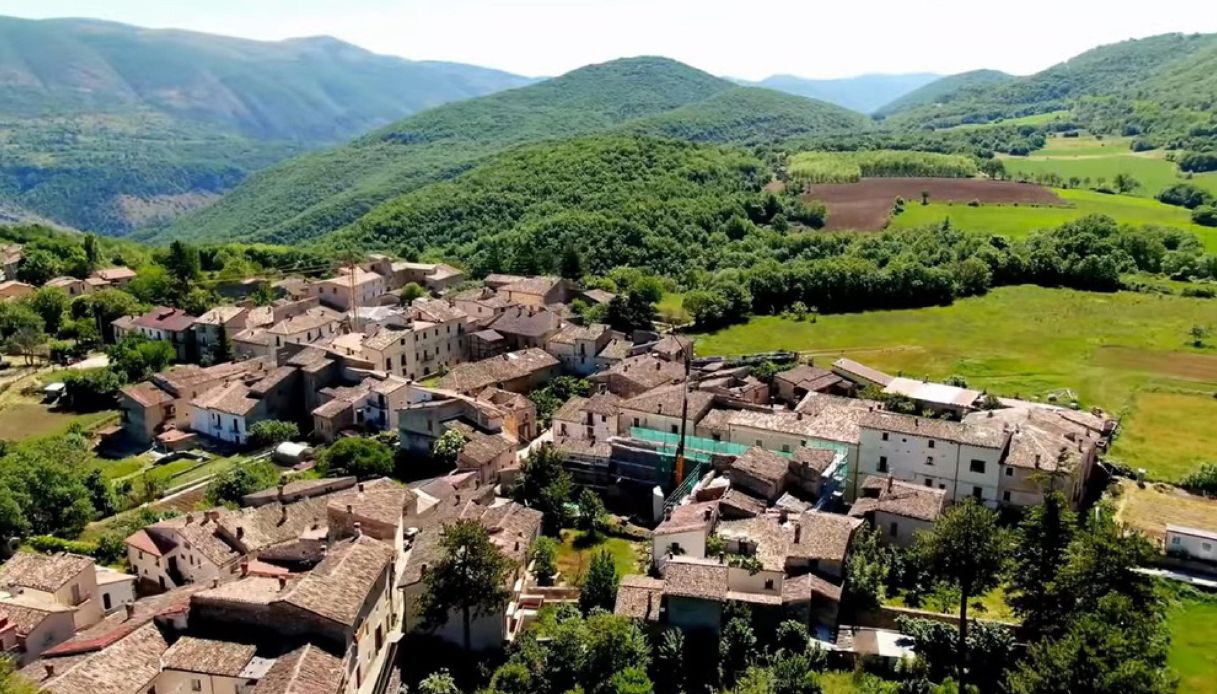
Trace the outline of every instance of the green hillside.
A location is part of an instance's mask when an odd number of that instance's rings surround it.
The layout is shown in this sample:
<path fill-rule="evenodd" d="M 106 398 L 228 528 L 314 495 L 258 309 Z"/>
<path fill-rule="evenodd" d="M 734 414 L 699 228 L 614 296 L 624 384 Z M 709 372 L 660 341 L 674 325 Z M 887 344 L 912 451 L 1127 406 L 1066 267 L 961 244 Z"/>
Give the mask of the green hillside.
<path fill-rule="evenodd" d="M 919 107 L 928 106 L 948 100 L 957 92 L 964 89 L 1001 84 L 1017 79 L 1003 71 L 983 69 L 945 76 L 929 83 L 881 105 L 875 112 L 877 116 L 885 117 Z"/>
<path fill-rule="evenodd" d="M 1084 97 L 1116 98 L 1124 106 L 1141 94 L 1157 94 L 1161 88 L 1158 80 L 1173 76 L 1176 89 L 1183 92 L 1175 96 L 1175 101 L 1190 101 L 1193 95 L 1202 96 L 1206 82 L 1189 84 L 1185 76 L 1195 69 L 1191 62 L 1198 56 L 1209 56 L 1217 43 L 1217 35 L 1200 35 L 1166 34 L 1098 47 L 1033 75 L 1002 82 L 967 85 L 939 95 L 929 103 L 917 104 L 899 111 L 888 108 L 890 122 L 909 125 L 947 127 L 964 123 L 977 123 L 1047 112 L 1069 107 Z M 1170 104 L 1162 103 L 1162 107 L 1170 109 Z"/>
<path fill-rule="evenodd" d="M 290 243 L 312 238 L 354 222 L 378 204 L 427 184 L 448 179 L 515 145 L 618 130 L 722 142 L 749 141 L 845 127 L 863 122 L 861 117 L 834 106 L 763 90 L 739 88 L 729 82 L 665 58 L 641 57 L 585 67 L 546 82 L 426 111 L 334 150 L 295 158 L 255 176 L 214 205 L 177 221 L 172 227 L 145 236 L 153 241 L 171 238 L 249 239 Z"/>
<path fill-rule="evenodd" d="M 567 246 L 577 248 L 588 271 L 602 273 L 619 265 L 636 265 L 676 275 L 681 267 L 704 265 L 707 258 L 721 254 L 729 240 L 724 231 L 733 217 L 747 218 L 749 208 L 759 209 L 768 172 L 758 159 L 737 149 L 663 139 L 629 136 L 596 136 L 518 148 L 502 154 L 454 180 L 429 185 L 385 203 L 348 228 L 321 241 L 325 247 L 378 248 L 414 256 L 428 252 L 464 260 L 474 270 L 510 269 L 517 272 L 552 272 Z"/>
<path fill-rule="evenodd" d="M 340 141 L 424 108 L 528 83 L 527 78 L 458 64 L 413 62 L 374 54 L 327 37 L 264 43 L 174 30 L 153 30 L 94 20 L 29 20 L 0 17 L 0 205 L 76 227 L 115 235 L 208 202 L 255 170 L 310 147 Z"/>

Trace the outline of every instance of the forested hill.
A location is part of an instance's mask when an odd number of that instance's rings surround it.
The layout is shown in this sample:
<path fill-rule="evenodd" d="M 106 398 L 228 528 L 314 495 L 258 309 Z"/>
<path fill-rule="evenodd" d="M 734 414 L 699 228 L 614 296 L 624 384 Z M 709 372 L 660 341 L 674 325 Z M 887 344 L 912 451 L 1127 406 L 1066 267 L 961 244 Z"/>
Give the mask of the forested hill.
<path fill-rule="evenodd" d="M 30 20 L 0 17 L 0 111 L 13 116 L 40 117 L 147 110 L 185 122 L 219 128 L 259 140 L 285 140 L 309 143 L 341 141 L 423 109 L 529 83 L 530 79 L 499 71 L 458 64 L 419 62 L 378 55 L 327 36 L 266 42 L 174 30 L 156 30 L 102 21 L 78 19 Z"/>
<path fill-rule="evenodd" d="M 959 92 L 967 88 L 988 87 L 1015 80 L 1014 76 L 998 70 L 982 69 L 946 76 L 928 83 L 884 104 L 875 110 L 875 116 L 885 116 L 900 113 L 919 107 L 929 106 L 949 100 Z"/>
<path fill-rule="evenodd" d="M 1036 74 L 1011 80 L 965 85 L 934 97 L 933 103 L 913 104 L 907 110 L 887 109 L 889 123 L 921 126 L 944 127 L 965 123 L 980 123 L 1071 108 L 1085 98 L 1116 98 L 1128 109 L 1140 95 L 1159 94 L 1161 81 L 1211 54 L 1217 43 L 1217 34 L 1200 35 L 1166 34 L 1098 47 Z M 1212 90 L 1205 93 L 1206 83 L 1177 84 L 1183 93 L 1175 96 L 1191 105 L 1207 101 L 1211 109 Z"/>
<path fill-rule="evenodd" d="M 519 144 L 618 130 L 723 142 L 751 141 L 865 125 L 864 118 L 829 104 L 740 86 L 666 58 L 640 57 L 585 67 L 545 82 L 425 111 L 339 148 L 292 159 L 255 176 L 214 205 L 178 220 L 169 228 L 143 236 L 151 241 L 175 238 L 219 240 L 240 239 L 293 243 L 347 226 L 379 204 L 427 184 L 448 179 L 506 149 Z"/>
<path fill-rule="evenodd" d="M 308 148 L 339 142 L 425 108 L 524 84 L 531 80 L 502 72 L 457 64 L 412 62 L 373 54 L 329 37 L 263 42 L 171 30 L 153 30 L 94 20 L 29 20 L 0 17 L 0 206 L 16 218 L 47 218 L 59 224 L 110 234 L 120 234 L 210 201 L 253 171 Z"/>

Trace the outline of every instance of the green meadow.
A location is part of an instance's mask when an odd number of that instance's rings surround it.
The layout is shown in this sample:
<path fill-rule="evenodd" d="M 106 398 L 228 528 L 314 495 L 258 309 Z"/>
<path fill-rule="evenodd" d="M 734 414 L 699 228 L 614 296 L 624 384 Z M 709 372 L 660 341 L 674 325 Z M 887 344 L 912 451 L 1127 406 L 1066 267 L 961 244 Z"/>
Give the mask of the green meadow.
<path fill-rule="evenodd" d="M 1183 208 L 1164 204 L 1149 198 L 1104 194 L 1085 190 L 1063 189 L 1056 192 L 1070 207 L 1056 207 L 997 204 L 990 204 L 974 207 L 958 204 L 939 203 L 907 205 L 902 214 L 892 217 L 890 228 L 913 228 L 940 222 L 949 218 L 954 226 L 963 229 L 1003 235 L 1015 238 L 1025 236 L 1035 230 L 1053 227 L 1090 214 L 1105 214 L 1123 223 L 1173 226 L 1189 230 L 1202 239 L 1210 252 L 1217 252 L 1217 228 L 1202 227 L 1191 222 L 1189 211 Z"/>
<path fill-rule="evenodd" d="M 1180 677 L 1178 691 L 1190 694 L 1212 694 L 1217 692 L 1217 677 L 1213 677 L 1217 669 L 1217 600 L 1207 596 L 1184 598 L 1169 611 L 1167 621 L 1171 636 L 1171 645 L 1168 657 L 1168 665 Z"/>
<path fill-rule="evenodd" d="M 1042 399 L 1055 395 L 1063 402 L 1076 395 L 1083 406 L 1098 406 L 1118 416 L 1128 415 L 1111 456 L 1147 469 L 1154 478 L 1177 479 L 1212 451 L 1212 437 L 1178 436 L 1162 423 L 1187 419 L 1189 431 L 1217 431 L 1217 408 L 1211 394 L 1217 390 L 1217 347 L 1191 348 L 1188 333 L 1193 325 L 1217 326 L 1217 300 L 1125 292 L 1108 294 L 1022 286 L 997 288 L 986 296 L 960 300 L 951 306 L 820 316 L 813 322 L 766 316 L 697 338 L 698 354 L 734 354 L 786 349 L 806 353 L 823 365 L 843 354 L 894 374 L 940 379 L 953 375 L 963 376 L 969 384 L 1007 396 Z"/>

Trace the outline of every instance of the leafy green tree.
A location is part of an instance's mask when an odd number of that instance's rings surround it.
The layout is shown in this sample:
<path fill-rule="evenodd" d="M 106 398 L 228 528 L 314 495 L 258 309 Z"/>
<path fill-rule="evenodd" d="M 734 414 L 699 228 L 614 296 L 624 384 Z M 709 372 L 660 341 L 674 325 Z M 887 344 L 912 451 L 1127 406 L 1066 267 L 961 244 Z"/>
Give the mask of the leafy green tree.
<path fill-rule="evenodd" d="M 374 439 L 362 437 L 349 437 L 341 439 L 323 450 L 319 456 L 317 466 L 322 475 L 353 475 L 361 479 L 386 476 L 393 472 L 393 450 L 387 445 Z"/>
<path fill-rule="evenodd" d="M 654 687 L 645 669 L 641 667 L 631 667 L 617 672 L 609 679 L 606 690 L 606 694 L 653 694 Z"/>
<path fill-rule="evenodd" d="M 1164 694 L 1175 691 L 1175 683 L 1166 666 L 1169 640 L 1160 611 L 1140 605 L 1126 595 L 1108 594 L 1099 599 L 1093 610 L 1070 622 L 1060 637 L 1041 640 L 1031 645 L 1027 655 L 1008 679 L 1008 690 L 1014 694 Z"/>
<path fill-rule="evenodd" d="M 73 299 L 71 310 L 75 319 L 89 319 L 100 327 L 102 338 L 106 341 L 113 341 L 113 329 L 110 323 L 123 316 L 136 314 L 142 308 L 138 299 L 130 293 L 119 289 L 109 288 Z"/>
<path fill-rule="evenodd" d="M 240 504 L 242 497 L 273 485 L 279 478 L 279 470 L 272 464 L 265 461 L 257 461 L 228 468 L 216 474 L 208 484 L 205 495 L 209 505 L 232 504 Z"/>
<path fill-rule="evenodd" d="M 1006 537 L 998 524 L 996 514 L 971 499 L 949 509 L 929 531 L 918 536 L 916 549 L 932 576 L 946 584 L 958 588 L 960 595 L 959 606 L 960 614 L 958 640 L 959 650 L 956 660 L 960 681 L 965 682 L 965 665 L 967 661 L 968 604 L 973 597 L 984 593 L 996 586 L 1007 555 Z"/>
<path fill-rule="evenodd" d="M 140 335 L 129 335 L 107 350 L 111 368 L 128 382 L 138 382 L 162 371 L 175 361 L 176 353 L 172 345 L 165 340 L 150 340 Z"/>
<path fill-rule="evenodd" d="M 584 488 L 578 498 L 579 527 L 591 536 L 596 536 L 604 530 L 606 512 L 605 507 L 599 495 L 589 488 Z"/>
<path fill-rule="evenodd" d="M 737 680 L 754 661 L 756 654 L 757 639 L 750 624 L 746 619 L 735 618 L 728 621 L 724 629 L 720 640 L 719 655 L 721 674 L 724 684 L 734 685 Z"/>
<path fill-rule="evenodd" d="M 259 448 L 276 446 L 281 443 L 298 439 L 300 435 L 299 427 L 295 422 L 276 420 L 261 420 L 249 426 L 247 439 L 251 447 Z"/>
<path fill-rule="evenodd" d="M 5 345 L 6 351 L 11 355 L 23 357 L 27 365 L 34 365 L 38 359 L 46 356 L 47 336 L 40 331 L 29 328 L 21 328 L 9 337 Z"/>
<path fill-rule="evenodd" d="M 807 654 L 789 654 L 784 652 L 771 662 L 770 669 L 773 679 L 773 694 L 819 694 L 822 690 L 812 659 Z"/>
<path fill-rule="evenodd" d="M 811 636 L 806 626 L 801 622 L 794 620 L 786 620 L 779 624 L 776 634 L 774 644 L 777 652 L 791 654 L 805 654 L 811 646 Z"/>
<path fill-rule="evenodd" d="M 1043 504 L 1031 507 L 1015 533 L 1007 597 L 1008 604 L 1023 618 L 1024 627 L 1032 634 L 1041 633 L 1062 622 L 1066 615 L 1066 604 L 1056 581 L 1065 561 L 1067 550 L 1074 537 L 1076 518 L 1060 492 L 1053 491 L 1045 494 Z"/>
<path fill-rule="evenodd" d="M 1156 197 L 1160 201 L 1167 204 L 1193 209 L 1205 204 L 1209 204 L 1214 197 L 1206 190 L 1188 182 L 1178 182 L 1162 190 Z"/>
<path fill-rule="evenodd" d="M 20 332 L 43 333 L 45 326 L 40 316 L 26 304 L 17 302 L 18 303 L 0 303 L 0 338 L 7 340 Z"/>
<path fill-rule="evenodd" d="M 420 694 L 461 694 L 454 679 L 447 669 L 442 669 L 432 673 L 420 681 L 418 690 Z"/>
<path fill-rule="evenodd" d="M 561 277 L 573 280 L 578 280 L 584 273 L 582 259 L 578 250 L 574 243 L 568 243 L 563 249 L 559 264 L 558 271 Z"/>
<path fill-rule="evenodd" d="M 683 632 L 675 628 L 669 628 L 664 630 L 660 636 L 656 647 L 653 677 L 657 689 L 660 694 L 674 694 L 681 690 L 686 660 L 685 655 L 685 641 Z"/>
<path fill-rule="evenodd" d="M 620 579 L 612 555 L 606 550 L 602 550 L 594 554 L 586 577 L 580 593 L 579 605 L 585 614 L 589 613 L 595 608 L 600 608 L 606 610 L 612 610 L 615 604 L 618 586 Z"/>
<path fill-rule="evenodd" d="M 88 449 L 88 441 L 83 437 L 70 434 L 58 438 L 33 441 L 10 449 L 0 460 L 0 488 L 7 488 L 12 498 L 20 508 L 30 533 L 37 535 L 54 535 L 60 537 L 76 537 L 96 514 L 91 501 L 92 495 L 81 471 L 91 466 L 91 456 Z"/>
<path fill-rule="evenodd" d="M 95 268 L 100 261 L 100 251 L 97 237 L 92 234 L 86 234 L 82 244 L 84 254 L 90 269 Z"/>
<path fill-rule="evenodd" d="M 34 286 L 41 286 L 51 279 L 62 274 L 63 267 L 60 261 L 49 251 L 40 248 L 30 250 L 24 253 L 23 259 L 18 269 L 16 279 Z"/>
<path fill-rule="evenodd" d="M 1113 179 L 1113 184 L 1119 193 L 1128 193 L 1139 187 L 1140 183 L 1130 175 L 1123 173 L 1118 173 Z"/>
<path fill-rule="evenodd" d="M 89 412 L 112 408 L 115 404 L 115 397 L 123 384 L 123 378 L 111 368 L 98 368 L 94 369 L 71 370 L 62 377 L 65 388 L 65 399 L 72 409 L 79 412 Z"/>
<path fill-rule="evenodd" d="M 594 613 L 586 619 L 586 656 L 582 682 L 586 690 L 595 691 L 615 673 L 631 667 L 648 668 L 651 660 L 650 648 L 646 636 L 633 620 L 617 615 L 605 613 Z"/>
<path fill-rule="evenodd" d="M 558 544 L 553 538 L 542 536 L 535 540 L 530 552 L 530 557 L 533 563 L 533 571 L 539 585 L 546 586 L 552 585 L 558 569 L 557 564 Z"/>
<path fill-rule="evenodd" d="M 508 662 L 496 669 L 489 683 L 489 689 L 496 694 L 534 694 L 539 688 L 532 671 L 522 663 L 514 662 Z"/>
<path fill-rule="evenodd" d="M 31 309 L 41 317 L 43 322 L 45 331 L 49 334 L 54 335 L 58 333 L 71 305 L 71 299 L 65 291 L 58 287 L 42 287 L 29 296 L 26 300 Z"/>
<path fill-rule="evenodd" d="M 462 623 L 462 641 L 465 651 L 471 651 L 471 626 L 473 617 L 492 614 L 504 608 L 510 596 L 505 584 L 511 569 L 510 562 L 491 541 L 487 529 L 474 520 L 459 520 L 443 529 L 440 541 L 442 557 L 424 577 L 424 589 L 420 598 L 419 605 L 424 624 L 430 629 L 446 624 L 451 613 L 459 612 Z"/>
<path fill-rule="evenodd" d="M 113 515 L 118 511 L 117 502 L 111 485 L 104 477 L 100 469 L 94 468 L 84 478 L 84 483 L 90 494 L 90 502 L 98 519 Z"/>
<path fill-rule="evenodd" d="M 0 541 L 6 542 L 10 538 L 27 536 L 30 532 L 30 525 L 24 514 L 22 502 L 15 491 L 4 485 L 0 485 Z"/>
<path fill-rule="evenodd" d="M 1076 535 L 1067 552 L 1064 566 L 1060 570 L 1057 581 L 1062 595 L 1067 596 L 1067 612 L 1075 614 L 1097 611 L 1100 600 L 1110 595 L 1123 595 L 1146 610 L 1161 606 L 1161 597 L 1155 589 L 1153 579 L 1139 572 L 1139 567 L 1150 565 L 1158 555 L 1155 549 L 1140 533 L 1132 532 L 1117 522 L 1111 508 L 1104 505 L 1087 515 L 1086 525 Z"/>
<path fill-rule="evenodd" d="M 432 458 L 437 462 L 447 467 L 454 466 L 467 440 L 463 433 L 456 429 L 449 429 L 439 436 L 432 445 Z"/>
<path fill-rule="evenodd" d="M 891 552 L 881 541 L 880 533 L 877 529 L 863 528 L 856 536 L 846 563 L 849 580 L 846 584 L 846 594 L 848 602 L 859 609 L 869 609 L 878 607 L 882 600 L 892 561 Z"/>
<path fill-rule="evenodd" d="M 653 328 L 656 312 L 653 302 L 649 301 L 639 291 L 615 295 L 609 302 L 606 317 L 609 324 L 614 330 L 629 332 L 636 330 L 649 330 Z"/>
<path fill-rule="evenodd" d="M 411 282 L 405 285 L 401 291 L 401 300 L 402 304 L 408 305 L 412 304 L 415 300 L 429 295 L 428 291 L 417 283 Z"/>
<path fill-rule="evenodd" d="M 530 455 L 522 462 L 520 481 L 514 491 L 516 500 L 543 513 L 543 530 L 547 535 L 556 536 L 567 521 L 566 504 L 570 502 L 572 491 L 572 482 L 569 474 L 563 466 L 561 457 L 551 445 L 543 444 L 533 449 Z"/>

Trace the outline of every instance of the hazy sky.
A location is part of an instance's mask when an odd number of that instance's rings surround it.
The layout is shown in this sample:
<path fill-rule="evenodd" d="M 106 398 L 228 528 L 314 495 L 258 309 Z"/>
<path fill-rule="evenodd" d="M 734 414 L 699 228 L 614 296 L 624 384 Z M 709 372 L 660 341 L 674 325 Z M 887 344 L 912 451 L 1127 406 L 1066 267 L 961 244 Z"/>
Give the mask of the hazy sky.
<path fill-rule="evenodd" d="M 534 76 L 555 75 L 585 64 L 626 56 L 656 54 L 672 57 L 716 74 L 758 79 L 777 72 L 812 77 L 839 77 L 871 72 L 956 72 L 984 67 L 1029 74 L 1099 44 L 1167 32 L 1217 32 L 1217 0 L 1159 0 L 1124 12 L 1119 5 L 1131 0 L 1028 0 L 1000 5 L 982 0 L 858 0 L 841 2 L 818 0 L 81 0 L 0 0 L 0 14 L 28 17 L 95 17 L 153 27 L 173 27 L 259 39 L 329 34 L 377 52 L 415 59 L 440 59 L 479 64 Z"/>

